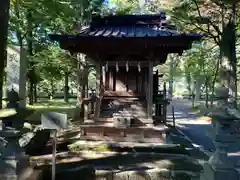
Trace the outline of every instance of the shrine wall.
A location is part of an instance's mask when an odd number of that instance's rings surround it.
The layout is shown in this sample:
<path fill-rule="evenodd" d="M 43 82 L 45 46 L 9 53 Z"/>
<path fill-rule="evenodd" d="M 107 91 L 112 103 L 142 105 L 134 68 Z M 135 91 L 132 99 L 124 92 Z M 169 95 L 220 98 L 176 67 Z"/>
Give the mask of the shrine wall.
<path fill-rule="evenodd" d="M 140 94 L 145 97 L 146 91 L 147 77 L 146 77 L 148 69 L 145 67 L 140 70 L 136 67 L 130 67 L 127 71 L 125 66 L 122 66 L 118 67 L 118 71 L 117 72 L 116 67 L 110 66 L 109 68 L 108 66 L 108 71 L 106 73 L 105 87 L 105 91 L 127 92 L 133 93 Z"/>

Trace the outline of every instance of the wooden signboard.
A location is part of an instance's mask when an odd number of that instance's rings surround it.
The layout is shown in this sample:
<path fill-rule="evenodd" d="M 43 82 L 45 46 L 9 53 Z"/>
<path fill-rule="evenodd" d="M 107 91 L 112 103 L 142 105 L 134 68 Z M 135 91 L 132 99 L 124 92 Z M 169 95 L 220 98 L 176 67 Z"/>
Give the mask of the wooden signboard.
<path fill-rule="evenodd" d="M 67 115 L 62 113 L 51 112 L 47 112 L 47 113 L 42 114 L 41 119 L 41 123 L 43 128 L 46 129 L 52 130 L 52 138 L 53 136 L 52 145 L 52 149 L 53 147 L 52 154 L 52 180 L 55 180 L 56 166 L 56 154 L 57 136 L 57 131 L 67 128 Z"/>

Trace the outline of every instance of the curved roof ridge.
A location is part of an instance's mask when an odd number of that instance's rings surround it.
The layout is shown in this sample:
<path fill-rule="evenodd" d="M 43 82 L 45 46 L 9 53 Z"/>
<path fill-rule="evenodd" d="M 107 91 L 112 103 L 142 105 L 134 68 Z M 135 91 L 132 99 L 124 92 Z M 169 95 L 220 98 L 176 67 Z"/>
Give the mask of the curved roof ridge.
<path fill-rule="evenodd" d="M 96 16 L 92 18 L 91 27 L 96 27 L 108 25 L 111 26 L 119 26 L 134 25 L 155 24 L 159 24 L 163 21 L 166 21 L 166 14 L 163 12 L 162 12 L 158 14 L 153 14 L 135 15 L 111 15 L 103 17 L 101 16 Z"/>

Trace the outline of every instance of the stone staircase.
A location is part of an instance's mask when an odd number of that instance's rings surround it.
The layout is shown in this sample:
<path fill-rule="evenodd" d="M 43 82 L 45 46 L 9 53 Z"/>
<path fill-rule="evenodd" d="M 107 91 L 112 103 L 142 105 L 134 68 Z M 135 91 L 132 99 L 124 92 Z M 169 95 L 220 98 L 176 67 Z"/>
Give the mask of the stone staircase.
<path fill-rule="evenodd" d="M 80 139 L 82 140 L 91 141 L 103 141 L 110 142 L 108 141 L 123 142 L 134 142 L 149 143 L 153 143 L 164 144 L 166 140 L 166 133 L 168 130 L 168 128 L 164 126 L 165 127 L 148 127 L 144 126 L 136 127 L 125 127 L 127 128 L 121 127 L 111 127 L 104 125 L 81 125 L 81 135 Z"/>
<path fill-rule="evenodd" d="M 56 166 L 56 179 L 61 180 L 69 179 L 94 180 L 162 180 L 166 179 L 169 180 L 173 179 L 180 180 L 186 180 L 199 179 L 202 168 L 200 164 L 195 160 L 184 155 L 169 154 L 141 153 L 130 153 L 126 154 L 105 152 L 103 153 L 82 152 L 80 156 L 78 154 L 72 155 L 58 154 L 58 158 Z M 35 167 L 35 176 L 45 180 L 51 179 L 51 155 L 48 155 L 48 157 L 38 157 L 38 164 L 31 162 L 32 167 Z M 36 178 L 28 178 L 31 179 L 38 179 Z M 65 161 L 67 157 L 68 161 Z"/>
<path fill-rule="evenodd" d="M 115 118 L 122 119 L 131 119 L 132 125 L 139 125 L 143 123 L 140 123 L 146 119 L 147 119 L 146 108 L 146 100 L 144 99 L 129 97 L 104 97 L 102 101 L 101 106 L 100 119 L 106 121 L 110 121 L 114 122 Z"/>
<path fill-rule="evenodd" d="M 104 96 L 101 103 L 101 108 L 100 115 L 99 119 L 98 119 L 88 123 L 86 122 L 80 125 L 81 131 L 81 140 L 94 141 L 101 141 L 130 142 L 153 143 L 164 144 L 166 139 L 166 133 L 168 129 L 165 125 L 154 127 L 152 121 L 150 124 L 147 118 L 146 107 L 146 100 L 142 98 L 138 97 L 128 96 Z"/>

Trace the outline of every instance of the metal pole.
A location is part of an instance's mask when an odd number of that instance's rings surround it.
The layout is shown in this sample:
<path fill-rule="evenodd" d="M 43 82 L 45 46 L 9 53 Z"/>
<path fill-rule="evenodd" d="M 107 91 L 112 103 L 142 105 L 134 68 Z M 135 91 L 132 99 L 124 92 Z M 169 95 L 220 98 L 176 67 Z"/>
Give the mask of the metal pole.
<path fill-rule="evenodd" d="M 57 138 L 57 132 L 58 131 L 54 130 L 52 132 L 53 139 L 52 140 L 52 180 L 55 180 L 56 172 L 56 152 Z"/>
<path fill-rule="evenodd" d="M 174 78 L 173 80 L 174 76 L 173 78 L 174 74 L 173 76 L 174 63 L 174 59 L 172 55 L 170 57 L 170 69 L 169 67 L 170 71 L 169 75 L 170 73 L 169 86 L 169 99 L 172 100 L 173 94 L 173 84 Z"/>
<path fill-rule="evenodd" d="M 173 122 L 173 126 L 175 129 L 175 117 L 174 106 L 172 106 L 172 112 Z"/>

